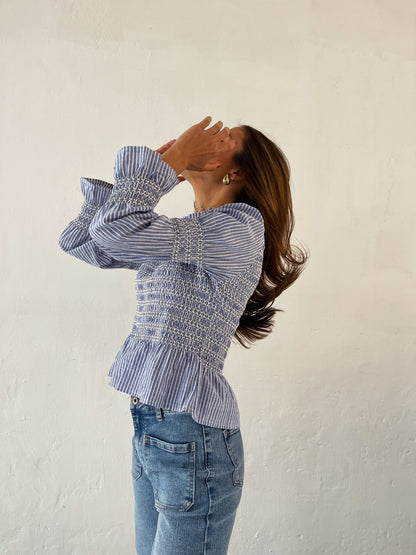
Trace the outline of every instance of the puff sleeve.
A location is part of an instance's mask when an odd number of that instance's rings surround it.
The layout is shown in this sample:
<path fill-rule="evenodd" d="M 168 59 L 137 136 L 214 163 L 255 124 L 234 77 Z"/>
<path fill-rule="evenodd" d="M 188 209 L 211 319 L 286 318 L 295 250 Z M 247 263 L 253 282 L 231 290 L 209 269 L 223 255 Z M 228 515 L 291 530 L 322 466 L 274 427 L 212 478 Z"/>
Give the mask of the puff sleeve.
<path fill-rule="evenodd" d="M 76 218 L 70 221 L 59 237 L 58 244 L 63 251 L 89 264 L 103 269 L 116 268 L 138 269 L 139 264 L 129 261 L 128 262 L 116 260 L 103 250 L 92 239 L 89 232 L 90 223 L 97 212 L 105 203 L 109 197 L 112 191 L 113 185 L 102 180 L 91 178 L 81 177 L 81 191 L 84 199 L 79 213 Z"/>

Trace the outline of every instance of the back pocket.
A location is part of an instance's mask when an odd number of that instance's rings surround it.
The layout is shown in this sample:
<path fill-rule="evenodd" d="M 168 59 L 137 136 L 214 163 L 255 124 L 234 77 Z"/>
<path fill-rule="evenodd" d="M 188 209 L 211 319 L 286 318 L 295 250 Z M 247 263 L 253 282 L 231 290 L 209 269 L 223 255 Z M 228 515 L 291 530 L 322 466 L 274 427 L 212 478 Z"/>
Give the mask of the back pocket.
<path fill-rule="evenodd" d="M 145 461 L 146 472 L 153 487 L 155 499 L 155 507 L 161 509 L 169 509 L 183 511 L 188 511 L 194 503 L 196 462 L 195 464 L 196 442 L 178 443 L 171 443 L 152 436 L 144 435 Z"/>
<path fill-rule="evenodd" d="M 244 480 L 244 450 L 240 428 L 236 429 L 224 429 L 223 432 L 225 444 L 232 463 L 234 467 L 232 477 L 234 486 L 243 486 Z"/>

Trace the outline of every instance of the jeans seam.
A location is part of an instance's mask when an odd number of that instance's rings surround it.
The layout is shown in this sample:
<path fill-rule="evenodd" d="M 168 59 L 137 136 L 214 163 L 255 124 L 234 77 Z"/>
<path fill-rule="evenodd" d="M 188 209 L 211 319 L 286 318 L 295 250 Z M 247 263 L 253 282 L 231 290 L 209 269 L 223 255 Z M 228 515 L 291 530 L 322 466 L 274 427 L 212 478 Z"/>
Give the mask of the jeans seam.
<path fill-rule="evenodd" d="M 208 463 L 207 447 L 206 428 L 203 424 L 202 429 L 204 445 L 204 458 L 205 468 L 207 471 L 207 475 L 205 479 L 209 502 L 209 505 L 205 521 L 206 522 L 205 529 L 204 542 L 203 551 L 203 555 L 206 555 L 209 521 L 210 513 L 211 515 L 212 503 L 211 494 L 209 485 L 209 481 L 211 473 Z"/>

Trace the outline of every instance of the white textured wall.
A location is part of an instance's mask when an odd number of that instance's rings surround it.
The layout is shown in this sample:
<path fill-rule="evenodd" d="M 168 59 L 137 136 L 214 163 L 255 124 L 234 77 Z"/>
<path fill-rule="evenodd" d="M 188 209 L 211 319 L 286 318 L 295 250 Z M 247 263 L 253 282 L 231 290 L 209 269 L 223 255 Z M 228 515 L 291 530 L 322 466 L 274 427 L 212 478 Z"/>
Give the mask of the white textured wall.
<path fill-rule="evenodd" d="M 131 143 L 156 148 L 208 114 L 230 126 L 248 122 L 274 137 L 291 162 L 296 227 L 293 239 L 304 243 L 312 254 L 302 277 L 275 302 L 280 312 L 273 334 L 247 351 L 233 344 L 224 370 L 239 399 L 246 456 L 246 482 L 229 551 L 230 555 L 413 555 L 416 551 L 415 229 L 414 220 L 416 97 L 416 8 L 413 0 L 309 1 L 183 1 L 16 0 L 0 3 L 1 57 L 1 278 L 2 300 L 1 389 L 0 554 L 121 555 L 134 554 L 133 499 L 130 472 L 132 426 L 128 397 L 107 386 L 107 371 L 131 327 L 135 309 L 134 272 L 123 270 L 103 271 L 64 254 L 57 245 L 59 234 L 81 207 L 80 175 L 111 180 L 116 150 Z M 159 202 L 158 213 L 181 216 L 192 211 L 193 191 L 186 181 Z"/>

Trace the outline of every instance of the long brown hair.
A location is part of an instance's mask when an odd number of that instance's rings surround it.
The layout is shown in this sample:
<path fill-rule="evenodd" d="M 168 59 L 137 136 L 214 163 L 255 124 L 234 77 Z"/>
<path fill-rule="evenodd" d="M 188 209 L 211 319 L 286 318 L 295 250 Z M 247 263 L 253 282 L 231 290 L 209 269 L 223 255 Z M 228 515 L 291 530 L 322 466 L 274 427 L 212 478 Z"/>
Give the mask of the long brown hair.
<path fill-rule="evenodd" d="M 244 131 L 243 148 L 234 157 L 234 163 L 239 166 L 244 177 L 243 186 L 235 202 L 244 202 L 258 208 L 264 218 L 265 234 L 265 249 L 261 276 L 257 287 L 247 304 L 234 337 L 243 347 L 250 348 L 249 342 L 264 338 L 271 332 L 274 325 L 274 313 L 284 310 L 271 307 L 276 298 L 295 281 L 303 270 L 309 254 L 298 247 L 289 244 L 294 225 L 294 218 L 290 185 L 290 165 L 285 155 L 279 146 L 260 131 L 248 125 L 240 125 Z"/>

